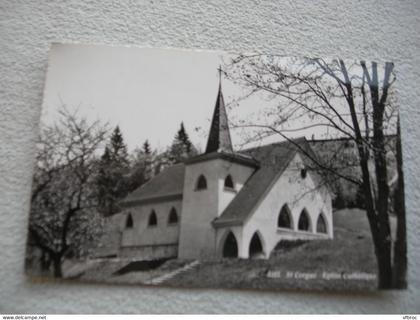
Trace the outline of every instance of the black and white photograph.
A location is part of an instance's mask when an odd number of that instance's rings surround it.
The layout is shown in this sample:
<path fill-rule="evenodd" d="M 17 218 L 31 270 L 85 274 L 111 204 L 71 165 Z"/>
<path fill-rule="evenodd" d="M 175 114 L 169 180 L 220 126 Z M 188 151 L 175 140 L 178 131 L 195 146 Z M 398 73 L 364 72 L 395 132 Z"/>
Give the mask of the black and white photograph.
<path fill-rule="evenodd" d="M 267 53 L 251 53 L 73 44 L 53 44 L 50 49 L 33 177 L 25 266 L 27 275 L 34 279 L 59 279 L 71 281 L 185 288 L 246 289 L 266 291 L 297 290 L 330 291 L 369 291 L 407 288 L 407 252 L 404 186 L 396 71 L 399 67 L 391 61 L 373 61 L 356 57 L 290 57 Z"/>

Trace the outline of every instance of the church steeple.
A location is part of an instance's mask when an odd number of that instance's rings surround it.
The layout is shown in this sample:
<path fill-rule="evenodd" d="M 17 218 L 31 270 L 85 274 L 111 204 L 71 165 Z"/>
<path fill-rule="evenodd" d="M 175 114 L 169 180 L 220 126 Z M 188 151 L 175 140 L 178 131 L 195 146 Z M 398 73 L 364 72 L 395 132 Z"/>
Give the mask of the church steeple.
<path fill-rule="evenodd" d="M 221 85 L 221 76 L 222 70 L 219 66 L 219 87 L 214 111 L 209 134 L 208 139 L 207 145 L 205 153 L 218 152 L 225 152 L 232 153 L 233 151 L 230 134 L 227 115 L 224 102 Z"/>

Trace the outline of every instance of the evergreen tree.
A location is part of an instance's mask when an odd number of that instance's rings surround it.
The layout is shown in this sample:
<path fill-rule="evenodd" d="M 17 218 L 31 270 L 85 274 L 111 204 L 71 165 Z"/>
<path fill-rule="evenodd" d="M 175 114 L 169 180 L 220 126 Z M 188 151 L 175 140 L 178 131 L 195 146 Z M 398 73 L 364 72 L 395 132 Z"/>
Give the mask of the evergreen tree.
<path fill-rule="evenodd" d="M 127 147 L 124 142 L 122 134 L 118 125 L 114 130 L 111 136 L 110 143 L 110 147 L 111 157 L 112 159 L 115 163 L 116 164 L 121 167 L 127 167 L 129 163 L 128 158 Z"/>
<path fill-rule="evenodd" d="M 181 122 L 180 128 L 177 134 L 177 139 L 182 142 L 185 147 L 187 154 L 191 154 L 190 153 L 192 149 L 192 144 L 187 133 L 186 133 L 183 122 Z"/>
<path fill-rule="evenodd" d="M 130 177 L 129 192 L 130 192 L 136 189 L 152 178 L 154 175 L 154 170 L 153 170 L 155 158 L 155 151 L 154 153 L 147 139 L 143 144 L 141 149 L 137 148 L 134 152 L 131 163 L 131 170 Z"/>
<path fill-rule="evenodd" d="M 143 151 L 145 155 L 151 155 L 152 151 L 151 152 L 150 142 L 149 144 L 148 140 L 146 140 L 143 145 Z"/>
<path fill-rule="evenodd" d="M 149 140 L 146 140 L 143 145 L 144 166 L 144 178 L 145 182 L 149 181 L 153 176 L 153 157 L 150 145 L 148 141 Z"/>
<path fill-rule="evenodd" d="M 169 150 L 169 159 L 171 163 L 178 163 L 184 161 L 184 160 L 197 154 L 197 152 L 195 148 L 191 142 L 187 133 L 184 126 L 183 122 L 181 122 L 180 128 L 175 136 L 174 140 Z"/>
<path fill-rule="evenodd" d="M 98 194 L 100 210 L 106 215 L 110 215 L 119 211 L 118 201 L 125 197 L 129 190 L 129 181 L 128 177 L 129 169 L 129 163 L 127 149 L 121 132 L 118 126 L 117 126 L 112 133 L 109 144 L 107 145 L 99 163 L 99 167 L 97 180 L 98 188 Z"/>

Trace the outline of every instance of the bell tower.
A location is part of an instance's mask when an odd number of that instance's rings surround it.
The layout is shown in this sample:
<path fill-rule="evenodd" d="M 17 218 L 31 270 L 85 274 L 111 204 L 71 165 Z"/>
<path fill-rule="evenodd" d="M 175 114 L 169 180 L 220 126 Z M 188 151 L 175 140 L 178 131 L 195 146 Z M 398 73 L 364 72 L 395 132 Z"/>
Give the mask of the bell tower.
<path fill-rule="evenodd" d="M 205 153 L 185 161 L 185 171 L 182 210 L 178 256 L 185 259 L 210 259 L 216 257 L 216 231 L 212 225 L 212 221 L 220 215 L 256 168 L 256 164 L 254 160 L 233 151 L 227 115 L 222 91 L 221 78 L 222 71 L 219 66 L 219 85 Z M 226 187 L 226 179 L 228 179 L 229 187 Z"/>

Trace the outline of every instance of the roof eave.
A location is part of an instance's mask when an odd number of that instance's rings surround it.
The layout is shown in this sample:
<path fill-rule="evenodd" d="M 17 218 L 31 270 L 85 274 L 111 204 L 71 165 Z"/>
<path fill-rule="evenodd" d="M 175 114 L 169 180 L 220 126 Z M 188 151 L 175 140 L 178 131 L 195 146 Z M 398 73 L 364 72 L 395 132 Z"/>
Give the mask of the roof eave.
<path fill-rule="evenodd" d="M 260 164 L 257 160 L 247 157 L 237 153 L 231 153 L 225 152 L 221 151 L 223 152 L 215 152 L 204 154 L 199 155 L 195 157 L 185 160 L 184 162 L 186 165 L 191 164 L 217 159 L 221 159 L 237 163 L 255 168 L 258 168 Z"/>
<path fill-rule="evenodd" d="M 216 228 L 230 227 L 235 226 L 241 226 L 243 225 L 243 221 L 237 219 L 233 219 L 231 220 L 216 220 L 212 221 L 212 226 Z"/>
<path fill-rule="evenodd" d="M 178 200 L 182 200 L 183 196 L 183 194 L 172 194 L 170 195 L 166 195 L 154 197 L 145 198 L 141 199 L 137 199 L 123 200 L 123 201 L 119 203 L 125 208 L 127 208 L 140 205 L 149 204 L 159 202 L 165 202 Z"/>

